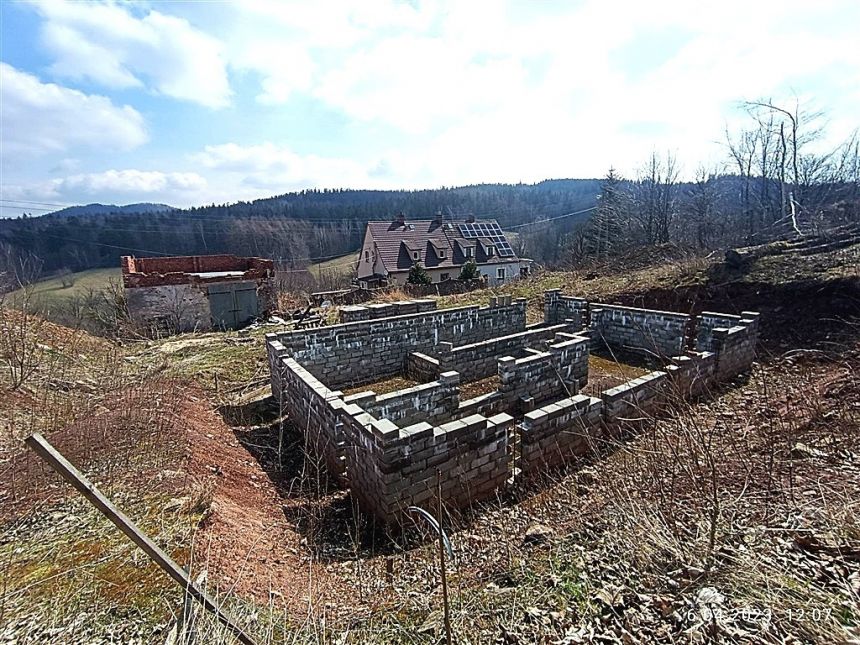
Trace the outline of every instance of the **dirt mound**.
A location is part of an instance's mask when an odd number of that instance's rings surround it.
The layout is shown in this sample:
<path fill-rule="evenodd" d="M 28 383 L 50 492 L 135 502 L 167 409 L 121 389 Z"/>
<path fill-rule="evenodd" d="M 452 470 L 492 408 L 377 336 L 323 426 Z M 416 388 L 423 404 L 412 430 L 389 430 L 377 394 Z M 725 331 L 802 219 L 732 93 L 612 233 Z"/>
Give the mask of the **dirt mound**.
<path fill-rule="evenodd" d="M 189 425 L 188 441 L 189 451 L 188 472 L 197 484 L 211 491 L 211 503 L 201 534 L 197 537 L 195 548 L 198 567 L 204 566 L 222 591 L 229 590 L 296 609 L 307 608 L 309 602 L 317 600 L 329 583 L 324 570 L 311 560 L 310 554 L 302 544 L 302 538 L 285 518 L 281 498 L 271 480 L 256 461 L 240 443 L 235 435 L 200 394 L 194 397 L 185 411 L 185 419 Z"/>
<path fill-rule="evenodd" d="M 101 412 L 50 434 L 49 441 L 105 492 L 144 486 L 147 493 L 164 492 L 204 512 L 204 521 L 193 546 L 193 571 L 207 570 L 209 581 L 221 591 L 254 596 L 259 599 L 282 598 L 279 602 L 293 608 L 307 607 L 308 599 L 319 597 L 325 577 L 301 543 L 302 538 L 285 519 L 280 498 L 272 482 L 231 431 L 198 388 L 167 379 L 137 385 L 107 397 Z M 76 494 L 32 452 L 22 447 L 0 469 L 0 523 L 10 522 Z"/>

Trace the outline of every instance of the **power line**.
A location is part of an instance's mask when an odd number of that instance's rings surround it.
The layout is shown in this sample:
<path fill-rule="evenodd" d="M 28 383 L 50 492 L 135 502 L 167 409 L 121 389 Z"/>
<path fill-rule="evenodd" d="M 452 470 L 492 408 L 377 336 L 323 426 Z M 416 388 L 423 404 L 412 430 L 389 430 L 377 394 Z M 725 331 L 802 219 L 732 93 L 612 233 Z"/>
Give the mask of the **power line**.
<path fill-rule="evenodd" d="M 568 217 L 589 212 L 598 209 L 597 205 L 592 207 L 546 219 L 511 226 L 507 227 L 507 230 L 521 228 L 527 226 L 543 224 Z"/>
<path fill-rule="evenodd" d="M 43 206 L 69 207 L 73 204 L 67 204 L 44 202 L 27 200 L 19 199 L 10 199 L 0 198 L 0 202 L 14 202 L 26 204 L 31 204 Z"/>

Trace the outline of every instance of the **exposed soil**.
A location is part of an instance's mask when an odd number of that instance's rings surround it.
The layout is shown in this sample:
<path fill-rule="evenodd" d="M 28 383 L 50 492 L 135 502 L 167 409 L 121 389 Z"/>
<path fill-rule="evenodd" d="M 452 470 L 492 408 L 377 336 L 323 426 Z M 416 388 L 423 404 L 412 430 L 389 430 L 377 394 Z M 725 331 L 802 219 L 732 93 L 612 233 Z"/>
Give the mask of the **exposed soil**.
<path fill-rule="evenodd" d="M 189 455 L 188 470 L 196 485 L 211 493 L 211 505 L 195 544 L 199 566 L 205 566 L 222 591 L 230 589 L 242 595 L 286 605 L 290 610 L 300 611 L 324 592 L 329 582 L 326 572 L 311 560 L 310 553 L 302 544 L 303 536 L 285 519 L 281 497 L 272 481 L 211 406 L 200 391 L 191 395 L 184 416 L 190 427 L 188 435 Z"/>

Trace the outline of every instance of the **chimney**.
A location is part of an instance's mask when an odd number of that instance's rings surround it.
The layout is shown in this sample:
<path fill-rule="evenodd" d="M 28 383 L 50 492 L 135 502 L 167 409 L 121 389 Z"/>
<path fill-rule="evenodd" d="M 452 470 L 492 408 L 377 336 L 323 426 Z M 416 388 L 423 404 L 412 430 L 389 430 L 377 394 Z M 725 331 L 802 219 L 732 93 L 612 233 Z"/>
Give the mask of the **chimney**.
<path fill-rule="evenodd" d="M 437 210 L 433 220 L 432 219 L 432 224 L 434 227 L 441 226 L 443 222 L 443 216 L 441 210 Z"/>
<path fill-rule="evenodd" d="M 475 223 L 475 216 L 472 214 L 471 214 L 466 217 L 466 223 Z"/>
<path fill-rule="evenodd" d="M 403 212 L 401 211 L 396 214 L 393 221 L 398 224 L 403 225 L 405 224 L 405 216 Z"/>

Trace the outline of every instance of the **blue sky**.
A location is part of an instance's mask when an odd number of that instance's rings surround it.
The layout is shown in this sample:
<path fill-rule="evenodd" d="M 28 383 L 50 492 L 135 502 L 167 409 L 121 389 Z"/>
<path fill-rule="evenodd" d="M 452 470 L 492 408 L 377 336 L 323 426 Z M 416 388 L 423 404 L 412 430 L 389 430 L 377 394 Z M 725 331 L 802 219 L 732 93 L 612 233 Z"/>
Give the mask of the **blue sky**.
<path fill-rule="evenodd" d="M 481 182 L 533 182 L 550 177 L 599 177 L 611 166 L 632 177 L 652 150 L 675 152 L 688 176 L 701 164 L 724 164 L 723 131 L 742 122 L 739 100 L 765 98 L 827 111 L 825 147 L 837 144 L 860 124 L 860 3 L 856 0 L 707 1 L 527 2 L 345 0 L 328 2 L 244 0 L 235 2 L 2 2 L 0 56 L 0 179 L 5 217 L 21 213 L 11 200 L 57 203 L 160 201 L 179 206 L 250 199 L 310 187 L 418 188 Z"/>

